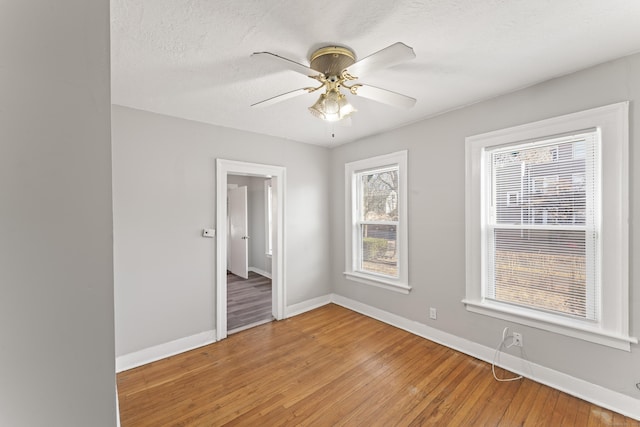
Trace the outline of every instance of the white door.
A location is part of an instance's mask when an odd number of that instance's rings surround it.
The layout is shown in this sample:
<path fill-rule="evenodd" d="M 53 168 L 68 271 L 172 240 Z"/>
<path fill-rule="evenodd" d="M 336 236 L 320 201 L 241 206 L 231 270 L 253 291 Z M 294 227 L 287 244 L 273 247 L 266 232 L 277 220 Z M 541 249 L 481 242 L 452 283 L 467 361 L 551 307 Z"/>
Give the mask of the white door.
<path fill-rule="evenodd" d="M 229 233 L 229 246 L 230 256 L 229 269 L 233 274 L 246 279 L 248 278 L 248 241 L 249 237 L 247 234 L 248 229 L 247 212 L 247 187 L 243 186 L 236 189 L 228 190 L 228 197 Z"/>

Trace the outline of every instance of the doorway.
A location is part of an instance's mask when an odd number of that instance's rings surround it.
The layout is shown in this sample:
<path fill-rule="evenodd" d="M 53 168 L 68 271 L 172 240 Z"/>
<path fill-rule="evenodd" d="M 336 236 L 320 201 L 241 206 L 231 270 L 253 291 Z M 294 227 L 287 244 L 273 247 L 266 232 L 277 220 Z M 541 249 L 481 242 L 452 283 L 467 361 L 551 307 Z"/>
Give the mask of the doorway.
<path fill-rule="evenodd" d="M 218 340 L 226 338 L 228 333 L 227 310 L 227 275 L 229 246 L 228 199 L 229 193 L 228 188 L 230 176 L 237 176 L 250 178 L 255 177 L 270 180 L 271 204 L 271 233 L 272 237 L 271 270 L 272 289 L 271 296 L 271 315 L 277 320 L 283 319 L 285 315 L 285 296 L 286 290 L 284 272 L 285 259 L 284 236 L 285 217 L 284 213 L 285 187 L 285 167 L 217 159 L 216 166 L 216 226 L 217 230 L 216 267 L 216 336 Z"/>
<path fill-rule="evenodd" d="M 229 334 L 272 321 L 272 269 L 271 244 L 271 210 L 270 197 L 271 179 L 266 177 L 227 175 L 228 209 L 227 258 L 227 330 Z"/>

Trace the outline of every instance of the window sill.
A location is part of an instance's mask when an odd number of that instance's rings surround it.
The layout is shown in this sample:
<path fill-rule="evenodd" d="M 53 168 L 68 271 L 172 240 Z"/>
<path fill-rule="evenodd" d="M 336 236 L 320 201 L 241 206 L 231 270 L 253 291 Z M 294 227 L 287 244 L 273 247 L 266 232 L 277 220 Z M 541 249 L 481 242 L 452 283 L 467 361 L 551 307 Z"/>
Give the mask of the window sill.
<path fill-rule="evenodd" d="M 355 281 L 366 284 L 397 292 L 405 294 L 409 294 L 411 288 L 407 285 L 391 280 L 387 280 L 381 277 L 378 277 L 355 272 L 344 272 L 345 278 L 349 280 Z"/>
<path fill-rule="evenodd" d="M 521 324 L 579 339 L 622 350 L 630 351 L 630 343 L 638 344 L 638 339 L 633 337 L 620 335 L 612 331 L 606 331 L 596 327 L 590 327 L 584 323 L 567 318 L 554 317 L 553 319 L 549 316 L 535 311 L 512 307 L 507 305 L 485 301 L 465 300 L 462 301 L 465 305 L 468 311 L 489 316 L 496 318 Z"/>

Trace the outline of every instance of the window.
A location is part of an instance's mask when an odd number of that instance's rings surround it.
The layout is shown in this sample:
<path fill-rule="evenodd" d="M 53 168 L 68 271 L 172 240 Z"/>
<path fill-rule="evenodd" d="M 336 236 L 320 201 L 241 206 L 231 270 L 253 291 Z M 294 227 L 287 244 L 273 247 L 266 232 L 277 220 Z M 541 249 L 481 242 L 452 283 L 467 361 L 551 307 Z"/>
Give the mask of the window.
<path fill-rule="evenodd" d="M 273 200 L 272 191 L 272 183 L 270 178 L 265 181 L 265 229 L 266 233 L 265 240 L 266 244 L 265 251 L 266 255 L 270 256 L 272 255 L 273 245 L 272 212 L 272 204 Z"/>
<path fill-rule="evenodd" d="M 636 339 L 628 335 L 628 128 L 628 103 L 621 103 L 521 126 L 467 138 L 466 226 L 467 270 L 466 307 L 471 311 L 552 331 L 629 351 Z M 517 204 L 513 202 L 515 191 L 519 195 Z"/>
<path fill-rule="evenodd" d="M 485 205 L 486 216 L 485 247 L 487 260 L 485 297 L 491 300 L 591 320 L 596 318 L 598 279 L 600 275 L 598 263 L 589 261 L 597 257 L 597 228 L 595 201 L 599 199 L 599 179 L 595 168 L 599 135 L 597 129 L 582 134 L 505 146 L 485 148 L 485 177 L 489 187 Z M 588 148 L 586 157 L 576 160 L 571 157 L 560 158 L 556 155 L 564 148 L 571 154 L 571 146 L 577 140 L 585 142 Z M 522 203 L 516 207 L 502 202 L 504 188 L 522 188 Z M 578 173 L 589 176 L 589 183 L 580 191 L 574 191 L 573 176 Z"/>
<path fill-rule="evenodd" d="M 407 207 L 406 171 L 407 155 L 406 151 L 399 152 L 346 164 L 345 169 L 347 221 L 346 244 L 346 267 L 345 276 L 349 279 L 405 293 L 409 293 L 407 265 Z"/>

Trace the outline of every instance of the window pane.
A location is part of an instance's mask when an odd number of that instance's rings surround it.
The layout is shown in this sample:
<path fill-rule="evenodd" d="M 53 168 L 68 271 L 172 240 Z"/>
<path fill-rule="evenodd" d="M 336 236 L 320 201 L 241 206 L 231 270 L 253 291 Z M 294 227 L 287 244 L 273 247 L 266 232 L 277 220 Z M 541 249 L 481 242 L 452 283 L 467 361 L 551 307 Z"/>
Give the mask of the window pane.
<path fill-rule="evenodd" d="M 380 274 L 393 277 L 398 277 L 397 238 L 397 225 L 361 224 L 361 238 L 362 246 L 361 251 L 362 255 L 361 266 L 362 271 Z"/>
<path fill-rule="evenodd" d="M 593 318 L 593 304 L 590 300 L 587 283 L 586 250 L 586 232 L 571 230 L 513 230 L 495 229 L 493 243 L 495 249 L 493 263 L 489 267 L 494 278 L 493 288 L 489 288 L 489 297 L 498 301 L 517 304 L 585 318 Z"/>
<path fill-rule="evenodd" d="M 488 158 L 492 175 L 492 204 L 490 208 L 493 228 L 488 229 L 488 263 L 487 297 L 499 301 L 589 319 L 597 318 L 597 291 L 596 238 L 594 217 L 596 186 L 593 162 L 595 158 L 595 135 L 589 133 L 496 149 Z"/>
<path fill-rule="evenodd" d="M 361 204 L 360 209 L 361 215 L 360 219 L 366 221 L 398 221 L 398 169 L 394 168 L 386 170 L 360 174 Z"/>
<path fill-rule="evenodd" d="M 502 150 L 492 154 L 492 166 L 494 171 L 495 187 L 493 194 L 496 224 L 506 224 L 585 225 L 586 217 L 586 195 L 585 178 L 586 164 L 584 140 L 568 140 L 559 143 L 509 151 Z"/>

